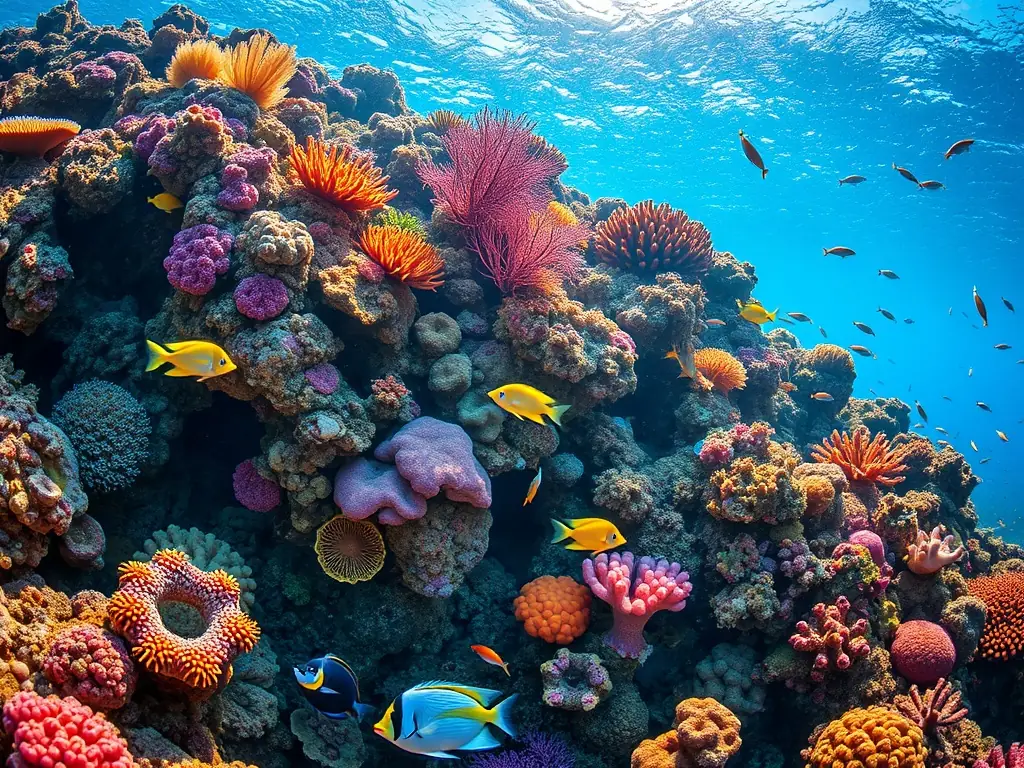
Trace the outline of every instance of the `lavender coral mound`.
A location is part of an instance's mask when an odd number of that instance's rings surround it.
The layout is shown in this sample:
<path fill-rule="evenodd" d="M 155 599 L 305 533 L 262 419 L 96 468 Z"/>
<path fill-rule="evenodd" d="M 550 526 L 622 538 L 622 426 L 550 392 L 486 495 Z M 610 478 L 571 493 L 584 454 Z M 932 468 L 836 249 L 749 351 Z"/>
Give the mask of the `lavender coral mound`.
<path fill-rule="evenodd" d="M 117 637 L 91 624 L 82 624 L 62 630 L 52 642 L 44 662 L 44 673 L 60 696 L 72 696 L 81 702 L 96 709 L 110 710 L 122 707 L 132 695 L 136 681 L 135 668 L 122 641 Z"/>
<path fill-rule="evenodd" d="M 413 490 L 427 498 L 432 498 L 444 490 L 446 497 L 451 501 L 468 503 L 480 509 L 485 509 L 491 506 L 491 487 L 490 478 L 474 455 L 472 441 L 461 427 L 429 417 L 421 417 L 404 426 L 391 438 L 379 445 L 374 454 L 378 460 L 394 462 L 400 475 L 408 481 Z"/>
<path fill-rule="evenodd" d="M 555 658 L 541 664 L 540 671 L 543 685 L 542 700 L 547 706 L 570 711 L 589 711 L 595 708 L 611 694 L 613 688 L 608 672 L 602 664 L 599 657 L 593 654 L 571 652 L 566 648 L 561 648 L 556 654 Z"/>
<path fill-rule="evenodd" d="M 584 560 L 582 567 L 583 578 L 596 597 L 612 606 L 614 621 L 612 629 L 604 638 L 605 643 L 623 657 L 645 660 L 651 650 L 642 636 L 644 627 L 653 614 L 659 610 L 680 611 L 686 607 L 686 599 L 692 591 L 688 573 L 682 571 L 679 564 L 647 557 L 639 558 L 634 571 L 634 555 L 630 552 L 613 552 Z"/>
<path fill-rule="evenodd" d="M 362 458 L 358 458 L 341 468 L 336 475 L 334 487 L 334 502 L 348 518 L 360 520 L 379 512 L 378 521 L 387 525 L 401 525 L 407 521 L 422 518 L 427 509 L 427 502 L 424 496 L 415 492 L 394 466 Z"/>
<path fill-rule="evenodd" d="M 285 284 L 277 278 L 262 274 L 257 274 L 246 278 L 239 282 L 234 291 L 234 299 L 236 307 L 240 313 L 253 320 L 262 321 L 274 318 L 281 314 L 287 306 L 289 301 L 288 293 Z"/>
<path fill-rule="evenodd" d="M 179 231 L 174 237 L 170 252 L 163 262 L 169 281 L 176 289 L 192 295 L 201 296 L 210 292 L 214 286 L 217 276 L 226 273 L 230 265 L 229 256 L 233 243 L 233 236 L 209 224 L 202 224 Z"/>
<path fill-rule="evenodd" d="M 281 490 L 277 483 L 260 475 L 254 463 L 250 458 L 237 465 L 232 477 L 232 483 L 235 499 L 249 510 L 260 512 L 269 512 L 279 505 L 281 501 Z"/>
<path fill-rule="evenodd" d="M 221 176 L 222 189 L 217 198 L 217 203 L 220 207 L 237 212 L 247 211 L 255 208 L 259 201 L 259 194 L 257 188 L 248 181 L 248 171 L 242 165 L 230 164 L 223 169 Z"/>

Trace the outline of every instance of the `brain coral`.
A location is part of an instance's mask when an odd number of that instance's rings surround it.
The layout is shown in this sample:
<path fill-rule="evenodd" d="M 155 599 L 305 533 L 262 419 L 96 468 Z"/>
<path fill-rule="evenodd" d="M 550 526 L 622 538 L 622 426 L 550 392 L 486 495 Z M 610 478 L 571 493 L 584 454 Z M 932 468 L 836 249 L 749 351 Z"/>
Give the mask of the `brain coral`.
<path fill-rule="evenodd" d="M 903 715 L 882 706 L 852 709 L 827 725 L 817 738 L 812 748 L 804 750 L 805 768 L 924 768 L 927 753 L 921 729 Z"/>
<path fill-rule="evenodd" d="M 1024 652 L 1024 573 L 1014 572 L 1005 572 L 997 575 L 975 578 L 967 581 L 969 593 L 983 601 L 987 610 L 983 631 L 979 643 L 979 650 L 982 657 L 988 659 L 1008 660 Z"/>
<path fill-rule="evenodd" d="M 631 768 L 721 768 L 739 749 L 742 743 L 740 736 L 740 721 L 730 710 L 712 698 L 689 698 L 676 705 L 674 730 L 644 741 L 634 751 L 631 760 Z"/>
<path fill-rule="evenodd" d="M 52 421 L 68 435 L 80 461 L 80 477 L 88 489 L 103 492 L 108 492 L 130 486 L 138 476 L 149 452 L 150 419 L 145 409 L 130 393 L 118 385 L 98 380 L 92 380 L 76 386 L 54 405 Z"/>
<path fill-rule="evenodd" d="M 566 645 L 582 635 L 588 629 L 590 616 L 591 591 L 568 576 L 542 576 L 523 586 L 514 601 L 515 617 L 524 623 L 524 627 L 529 636 L 538 637 L 548 642 Z"/>

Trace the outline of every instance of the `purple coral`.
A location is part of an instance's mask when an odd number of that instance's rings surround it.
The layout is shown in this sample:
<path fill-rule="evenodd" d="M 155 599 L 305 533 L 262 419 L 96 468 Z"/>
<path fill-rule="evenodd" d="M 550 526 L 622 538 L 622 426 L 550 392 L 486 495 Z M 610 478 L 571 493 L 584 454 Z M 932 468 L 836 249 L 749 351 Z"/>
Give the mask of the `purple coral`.
<path fill-rule="evenodd" d="M 232 477 L 232 483 L 235 499 L 247 509 L 258 512 L 270 512 L 281 503 L 281 489 L 277 483 L 260 475 L 254 463 L 250 458 L 237 465 Z"/>
<path fill-rule="evenodd" d="M 850 534 L 848 538 L 848 542 L 865 547 L 869 552 L 874 563 L 878 566 L 882 566 L 886 564 L 884 543 L 880 537 L 874 532 L 867 530 L 860 530 Z"/>
<path fill-rule="evenodd" d="M 576 758 L 567 743 L 558 737 L 538 732 L 532 732 L 519 737 L 525 747 L 478 755 L 469 755 L 462 759 L 467 768 L 576 768 Z M 1004 768 L 1000 766 L 992 768 Z"/>
<path fill-rule="evenodd" d="M 76 65 L 71 71 L 77 83 L 85 88 L 107 89 L 115 83 L 117 76 L 116 72 L 110 67 L 95 61 L 87 61 Z"/>
<path fill-rule="evenodd" d="M 54 639 L 43 663 L 43 671 L 59 695 L 73 697 L 84 704 L 102 710 L 112 710 L 124 706 L 134 691 L 136 680 L 135 667 L 122 641 L 117 637 L 91 624 L 80 624 L 64 629 Z"/>
<path fill-rule="evenodd" d="M 419 417 L 401 428 L 395 435 L 378 446 L 374 455 L 378 460 L 394 462 L 401 476 L 409 482 L 413 490 L 427 498 L 432 498 L 444 490 L 446 497 L 451 501 L 468 503 L 481 510 L 491 506 L 491 483 L 488 475 L 473 453 L 472 440 L 460 426 L 429 417 Z"/>
<path fill-rule="evenodd" d="M 269 147 L 255 148 L 245 144 L 241 149 L 235 152 L 226 159 L 229 164 L 240 166 L 247 172 L 250 181 L 257 184 L 263 183 L 269 176 L 277 159 L 277 153 Z"/>
<path fill-rule="evenodd" d="M 609 604 L 613 610 L 613 628 L 604 638 L 605 643 L 623 657 L 645 660 L 651 650 L 643 636 L 644 627 L 654 613 L 661 610 L 682 611 L 692 590 L 687 571 L 682 571 L 679 564 L 647 557 L 639 558 L 634 572 L 634 555 L 630 552 L 614 552 L 583 561 L 582 568 L 583 578 L 596 597 Z"/>
<path fill-rule="evenodd" d="M 362 458 L 358 458 L 341 468 L 336 475 L 334 489 L 334 501 L 345 516 L 359 521 L 379 512 L 378 521 L 386 525 L 401 525 L 407 521 L 423 517 L 427 509 L 426 499 L 420 494 L 416 493 L 394 466 Z"/>
<path fill-rule="evenodd" d="M 228 164 L 221 173 L 221 184 L 222 188 L 217 197 L 217 204 L 227 210 L 239 212 L 253 209 L 259 203 L 259 193 L 256 187 L 248 182 L 248 172 L 244 167 L 234 164 Z"/>
<path fill-rule="evenodd" d="M 262 321 L 276 317 L 282 313 L 289 303 L 287 288 L 281 280 L 264 274 L 258 273 L 242 280 L 235 288 L 234 297 L 236 307 L 241 314 L 253 320 Z"/>
<path fill-rule="evenodd" d="M 331 364 L 325 362 L 310 368 L 303 372 L 306 380 L 317 393 L 324 395 L 329 395 L 334 393 L 340 384 L 340 374 L 337 368 Z"/>
<path fill-rule="evenodd" d="M 585 653 L 572 653 L 566 647 L 558 650 L 554 659 L 543 663 L 540 668 L 543 687 L 542 700 L 545 705 L 555 708 L 571 711 L 591 711 L 610 695 L 613 686 L 608 673 L 597 655 Z"/>
<path fill-rule="evenodd" d="M 159 141 L 173 131 L 175 123 L 172 118 L 161 115 L 156 115 L 149 118 L 134 140 L 134 150 L 142 160 L 148 161 L 152 155 Z"/>
<path fill-rule="evenodd" d="M 163 261 L 163 265 L 168 274 L 168 280 L 176 289 L 193 295 L 202 296 L 212 290 L 217 276 L 225 273 L 231 265 L 228 256 L 234 242 L 230 234 L 210 224 L 202 224 L 179 231 L 174 237 L 169 254 Z"/>

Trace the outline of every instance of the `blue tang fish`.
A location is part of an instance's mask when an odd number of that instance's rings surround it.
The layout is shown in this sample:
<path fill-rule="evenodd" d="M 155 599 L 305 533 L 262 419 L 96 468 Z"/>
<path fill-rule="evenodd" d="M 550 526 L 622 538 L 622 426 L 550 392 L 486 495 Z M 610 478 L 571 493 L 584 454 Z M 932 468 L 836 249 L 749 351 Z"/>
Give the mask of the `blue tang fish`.
<path fill-rule="evenodd" d="M 503 694 L 499 691 L 446 682 L 435 681 L 417 685 L 406 691 L 393 701 L 380 720 L 374 726 L 374 732 L 407 752 L 436 758 L 459 759 L 451 751 L 482 751 L 501 746 L 500 737 L 491 728 L 497 729 L 515 738 L 515 730 L 510 720 L 511 708 L 518 695 L 513 694 L 500 701 Z"/>
<path fill-rule="evenodd" d="M 352 716 L 358 720 L 373 712 L 374 708 L 361 703 L 357 677 L 349 665 L 339 657 L 329 654 L 311 660 L 301 667 L 297 666 L 293 668 L 294 675 L 304 697 L 318 712 L 332 719 L 344 719 Z"/>

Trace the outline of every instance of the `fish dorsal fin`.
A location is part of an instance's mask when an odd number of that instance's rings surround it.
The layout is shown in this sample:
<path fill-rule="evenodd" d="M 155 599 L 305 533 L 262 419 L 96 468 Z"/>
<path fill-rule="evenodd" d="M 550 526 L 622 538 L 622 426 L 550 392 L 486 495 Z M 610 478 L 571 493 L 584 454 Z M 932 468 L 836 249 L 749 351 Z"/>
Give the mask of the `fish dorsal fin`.
<path fill-rule="evenodd" d="M 606 524 L 609 522 L 601 518 L 579 518 L 575 519 L 571 519 L 564 521 L 569 524 L 570 524 L 573 530 L 577 531 L 589 525 Z"/>
<path fill-rule="evenodd" d="M 415 685 L 412 690 L 443 690 L 452 691 L 467 696 L 485 707 L 489 707 L 504 694 L 500 691 L 491 689 L 481 688 L 443 681 L 432 681 Z"/>
<path fill-rule="evenodd" d="M 181 342 L 177 342 L 165 343 L 163 346 L 172 351 L 177 352 L 184 351 L 198 343 L 195 341 L 183 341 Z"/>
<path fill-rule="evenodd" d="M 357 702 L 361 700 L 358 678 L 354 671 L 348 663 L 342 659 L 332 654 L 326 654 L 325 657 L 337 663 L 341 666 L 348 672 L 352 679 L 355 687 L 356 698 Z"/>

